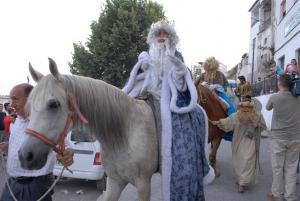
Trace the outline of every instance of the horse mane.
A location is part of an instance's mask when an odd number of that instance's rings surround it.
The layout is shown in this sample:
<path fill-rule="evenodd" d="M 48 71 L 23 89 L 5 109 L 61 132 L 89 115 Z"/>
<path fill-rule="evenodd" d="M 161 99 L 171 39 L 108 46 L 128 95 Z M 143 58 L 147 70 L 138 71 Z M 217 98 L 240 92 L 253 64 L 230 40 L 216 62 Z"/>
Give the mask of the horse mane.
<path fill-rule="evenodd" d="M 222 109 L 221 105 L 214 99 L 216 99 L 208 88 L 204 86 L 202 86 L 200 82 L 202 81 L 201 76 L 198 78 L 197 78 L 195 82 L 194 82 L 198 96 L 198 100 L 197 101 L 205 110 L 208 116 L 208 118 L 211 118 L 213 116 L 217 116 L 217 118 L 223 118 L 227 116 L 226 112 Z M 202 104 L 201 101 L 202 96 L 204 96 L 203 98 L 207 99 L 207 103 L 206 104 Z"/>
<path fill-rule="evenodd" d="M 102 144 L 102 146 L 108 147 L 112 150 L 119 150 L 127 145 L 127 138 L 128 140 L 126 123 L 128 114 L 134 100 L 119 89 L 102 81 L 86 77 L 71 75 L 60 75 L 59 81 L 51 75 L 47 75 L 38 83 L 37 88 L 32 91 L 34 92 L 30 95 L 33 99 L 35 95 L 34 91 L 40 88 L 39 92 L 46 91 L 44 87 L 50 87 L 50 89 L 55 89 L 54 84 L 56 83 L 60 85 L 62 89 L 66 92 L 68 97 L 63 96 L 64 93 L 56 92 L 52 92 L 59 101 L 65 100 L 74 97 L 82 114 L 87 118 L 89 122 L 87 126 L 90 130 Z M 41 99 L 46 97 L 44 93 L 39 93 L 40 97 L 35 97 Z M 77 123 L 79 123 L 77 119 Z"/>

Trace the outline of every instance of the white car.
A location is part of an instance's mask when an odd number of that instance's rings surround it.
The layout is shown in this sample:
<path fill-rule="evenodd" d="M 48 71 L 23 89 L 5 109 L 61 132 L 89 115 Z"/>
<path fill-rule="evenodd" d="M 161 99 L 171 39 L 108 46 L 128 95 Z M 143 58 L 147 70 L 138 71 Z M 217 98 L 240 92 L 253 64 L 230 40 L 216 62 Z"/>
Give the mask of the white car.
<path fill-rule="evenodd" d="M 67 134 L 66 140 L 66 144 L 74 151 L 74 163 L 68 168 L 74 173 L 72 173 L 65 169 L 62 175 L 62 177 L 90 180 L 95 180 L 99 190 L 104 190 L 106 182 L 106 176 L 102 164 L 101 157 L 102 155 L 100 142 L 90 135 L 87 128 L 81 124 L 73 127 L 71 131 Z M 57 162 L 54 168 L 53 174 L 58 177 L 63 167 L 60 163 Z"/>

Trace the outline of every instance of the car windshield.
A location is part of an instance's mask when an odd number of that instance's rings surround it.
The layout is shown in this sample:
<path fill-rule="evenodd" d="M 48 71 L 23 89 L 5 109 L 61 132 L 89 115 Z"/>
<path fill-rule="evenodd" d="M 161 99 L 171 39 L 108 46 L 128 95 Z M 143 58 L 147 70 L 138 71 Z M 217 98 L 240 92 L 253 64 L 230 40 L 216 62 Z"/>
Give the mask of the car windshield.
<path fill-rule="evenodd" d="M 74 125 L 73 129 L 72 127 L 71 139 L 72 141 L 81 142 L 92 142 L 96 141 L 95 137 L 91 135 L 91 134 L 88 128 L 86 127 L 82 124 L 76 124 L 78 125 Z"/>

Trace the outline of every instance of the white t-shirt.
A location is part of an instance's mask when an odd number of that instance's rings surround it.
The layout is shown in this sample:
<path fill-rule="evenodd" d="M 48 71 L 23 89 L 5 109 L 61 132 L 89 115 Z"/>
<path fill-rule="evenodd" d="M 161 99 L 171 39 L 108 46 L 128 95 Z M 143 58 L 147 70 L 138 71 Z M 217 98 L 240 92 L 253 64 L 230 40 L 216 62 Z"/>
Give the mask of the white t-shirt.
<path fill-rule="evenodd" d="M 56 159 L 54 151 L 50 151 L 48 157 L 47 161 L 44 167 L 39 170 L 27 170 L 22 168 L 18 156 L 18 151 L 20 148 L 25 139 L 26 139 L 27 135 L 25 131 L 28 125 L 29 121 L 28 119 L 23 119 L 22 117 L 18 116 L 15 122 L 11 124 L 10 129 L 10 135 L 8 152 L 7 165 L 7 172 L 9 176 L 14 177 L 18 177 L 22 176 L 29 177 L 34 177 L 39 176 L 46 175 L 53 172 L 53 170 L 55 163 Z"/>

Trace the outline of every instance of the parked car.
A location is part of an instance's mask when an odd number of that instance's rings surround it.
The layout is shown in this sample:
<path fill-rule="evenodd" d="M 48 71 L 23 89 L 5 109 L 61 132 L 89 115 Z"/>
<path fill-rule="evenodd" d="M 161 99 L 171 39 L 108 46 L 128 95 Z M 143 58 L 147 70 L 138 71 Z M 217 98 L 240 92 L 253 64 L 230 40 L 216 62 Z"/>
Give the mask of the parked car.
<path fill-rule="evenodd" d="M 81 124 L 78 125 L 73 127 L 71 131 L 66 135 L 67 146 L 73 149 L 74 153 L 74 162 L 69 168 L 73 173 L 70 172 L 65 169 L 62 175 L 62 177 L 81 179 L 90 180 L 95 180 L 98 190 L 105 190 L 106 180 L 106 176 L 102 165 L 101 156 L 102 156 L 101 149 L 101 145 L 98 140 L 93 137 L 85 126 Z M 54 168 L 54 175 L 58 177 L 61 172 L 62 168 L 63 168 L 61 164 L 57 162 Z"/>

